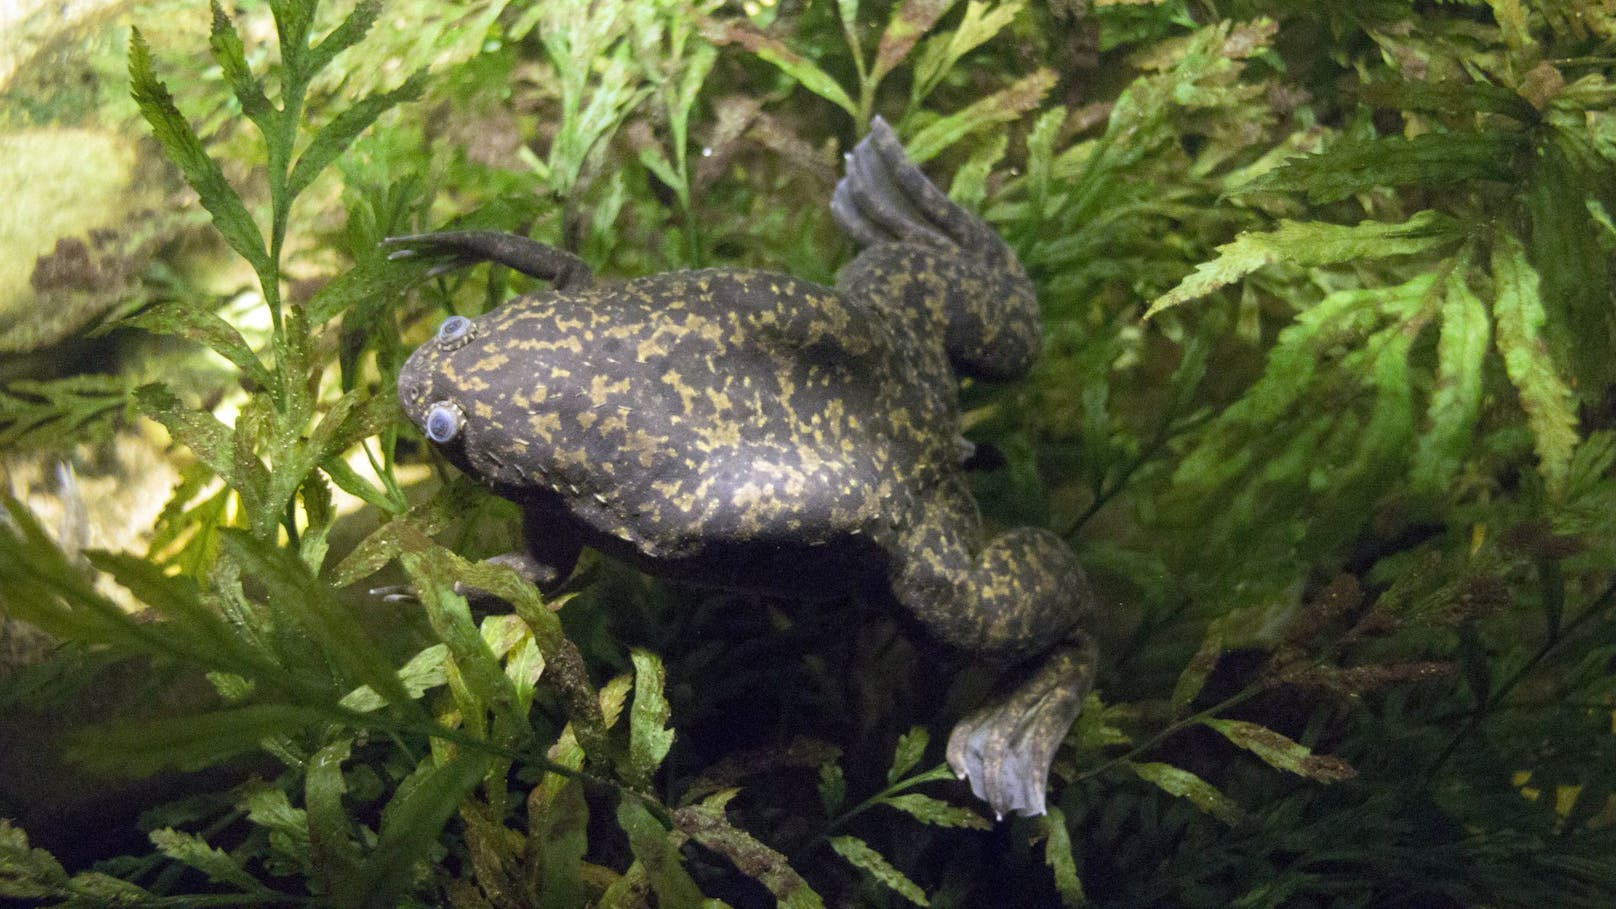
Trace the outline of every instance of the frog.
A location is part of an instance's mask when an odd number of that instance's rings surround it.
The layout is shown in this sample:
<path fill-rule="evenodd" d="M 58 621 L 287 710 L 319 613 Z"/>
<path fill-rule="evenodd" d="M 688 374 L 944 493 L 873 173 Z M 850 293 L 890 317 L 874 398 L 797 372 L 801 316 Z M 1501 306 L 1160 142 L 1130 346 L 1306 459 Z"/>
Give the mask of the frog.
<path fill-rule="evenodd" d="M 960 718 L 948 737 L 945 760 L 997 816 L 1044 814 L 1051 765 L 1095 680 L 1094 597 L 1077 557 L 1062 537 L 1044 528 L 1017 526 L 988 537 L 965 472 L 973 447 L 961 431 L 960 380 L 1005 381 L 1026 377 L 1042 350 L 1042 331 L 1036 290 L 1014 252 L 990 225 L 954 202 L 911 160 L 891 126 L 878 116 L 850 153 L 829 201 L 832 218 L 859 251 L 829 286 L 771 271 L 725 267 L 667 272 L 615 283 L 599 282 L 577 255 L 515 234 L 468 229 L 388 238 L 394 258 L 429 257 L 434 275 L 483 262 L 498 263 L 549 284 L 474 318 L 453 314 L 406 359 L 396 383 L 404 414 L 447 461 L 520 507 L 524 549 L 497 559 L 547 591 L 566 581 L 586 546 L 662 578 L 811 602 L 851 595 L 892 603 L 948 648 L 1001 669 L 1004 683 L 984 704 Z"/>

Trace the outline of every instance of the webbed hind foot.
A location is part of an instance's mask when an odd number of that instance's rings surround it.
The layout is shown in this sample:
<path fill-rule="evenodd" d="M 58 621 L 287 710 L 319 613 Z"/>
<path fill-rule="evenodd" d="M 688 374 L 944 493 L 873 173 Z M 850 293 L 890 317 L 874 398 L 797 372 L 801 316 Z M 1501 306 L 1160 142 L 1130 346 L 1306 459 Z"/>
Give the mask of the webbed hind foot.
<path fill-rule="evenodd" d="M 1045 814 L 1049 771 L 1056 751 L 1079 714 L 1095 675 L 1096 649 L 1088 635 L 1078 631 L 1072 644 L 1055 649 L 1003 700 L 988 705 L 962 719 L 951 732 L 946 757 L 957 777 L 969 780 L 973 793 L 991 806 L 1001 819 L 1006 813 L 1032 816 Z"/>

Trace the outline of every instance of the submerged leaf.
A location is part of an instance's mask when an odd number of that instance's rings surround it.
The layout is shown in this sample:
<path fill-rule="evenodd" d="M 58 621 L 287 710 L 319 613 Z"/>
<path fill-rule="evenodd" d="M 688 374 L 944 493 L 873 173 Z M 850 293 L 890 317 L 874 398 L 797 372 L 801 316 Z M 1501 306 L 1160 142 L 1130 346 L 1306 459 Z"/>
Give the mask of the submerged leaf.
<path fill-rule="evenodd" d="M 268 274 L 272 267 L 263 238 L 240 197 L 224 178 L 218 164 L 206 152 L 196 134 L 180 112 L 166 86 L 154 75 L 150 50 L 138 29 L 131 29 L 128 56 L 132 95 L 168 158 L 176 165 L 199 196 L 202 204 L 229 245 L 261 274 Z"/>
<path fill-rule="evenodd" d="M 1351 227 L 1320 222 L 1281 221 L 1277 229 L 1263 233 L 1246 233 L 1217 248 L 1218 257 L 1202 264 L 1170 291 L 1153 300 L 1143 318 L 1148 319 L 1167 309 L 1208 294 L 1268 265 L 1283 263 L 1306 267 L 1334 264 L 1364 259 L 1411 255 L 1427 251 L 1452 241 L 1457 227 L 1435 211 L 1422 211 L 1401 223 L 1365 221 Z"/>
<path fill-rule="evenodd" d="M 684 837 L 664 828 L 637 796 L 624 792 L 620 797 L 617 813 L 618 824 L 627 836 L 631 850 L 645 869 L 660 906 L 696 908 L 702 904 L 704 897 L 692 878 L 682 866 L 676 840 Z"/>
<path fill-rule="evenodd" d="M 1495 289 L 1496 341 L 1511 382 L 1517 389 L 1539 460 L 1539 470 L 1552 496 L 1561 493 L 1578 439 L 1574 394 L 1560 372 L 1542 336 L 1546 315 L 1539 289 L 1539 275 L 1527 260 L 1525 250 L 1512 234 L 1500 230 L 1495 241 L 1491 262 Z"/>
<path fill-rule="evenodd" d="M 210 881 L 231 886 L 249 894 L 265 893 L 268 889 L 245 870 L 226 852 L 210 845 L 199 835 L 177 831 L 171 828 L 162 828 L 151 832 L 148 837 L 162 854 L 202 872 Z"/>
<path fill-rule="evenodd" d="M 907 793 L 881 799 L 880 803 L 901 811 L 926 824 L 942 827 L 988 830 L 992 828 L 992 823 L 971 809 L 962 807 L 919 793 Z"/>
<path fill-rule="evenodd" d="M 1436 382 L 1426 413 L 1427 426 L 1414 455 L 1411 480 L 1414 487 L 1428 494 L 1442 494 L 1468 450 L 1481 408 L 1483 367 L 1490 340 L 1490 321 L 1484 304 L 1466 282 L 1463 267 L 1454 267 L 1443 287 Z"/>
<path fill-rule="evenodd" d="M 788 862 L 785 856 L 730 823 L 721 805 L 704 804 L 680 809 L 673 814 L 676 827 L 696 842 L 728 858 L 738 870 L 762 884 L 785 909 L 823 909 L 823 900 Z"/>
<path fill-rule="evenodd" d="M 1036 106 L 1056 83 L 1055 72 L 1046 68 L 1041 68 L 1018 80 L 1010 86 L 971 104 L 962 110 L 936 120 L 920 130 L 905 144 L 910 158 L 917 164 L 925 162 L 971 133 L 990 125 L 1014 121 Z"/>
<path fill-rule="evenodd" d="M 1330 203 L 1370 189 L 1410 185 L 1431 186 L 1480 180 L 1507 181 L 1516 177 L 1514 164 L 1523 147 L 1520 138 L 1506 133 L 1429 133 L 1409 138 L 1390 136 L 1368 140 L 1341 142 L 1317 154 L 1292 159 L 1241 188 L 1237 192 L 1288 190 L 1304 190 L 1312 203 Z"/>
<path fill-rule="evenodd" d="M 630 714 L 630 739 L 629 758 L 630 780 L 634 785 L 646 787 L 670 749 L 675 732 L 665 726 L 672 712 L 663 691 L 665 680 L 663 666 L 659 656 L 637 648 L 630 653 L 634 668 L 634 698 Z"/>
<path fill-rule="evenodd" d="M 1085 905 L 1087 901 L 1079 876 L 1071 841 L 1064 814 L 1058 806 L 1050 805 L 1047 809 L 1047 814 L 1038 822 L 1046 838 L 1044 861 L 1053 871 L 1055 885 L 1063 906 L 1071 909 Z"/>
<path fill-rule="evenodd" d="M 829 840 L 831 846 L 843 858 L 917 906 L 930 906 L 929 901 L 921 888 L 891 864 L 879 853 L 862 840 L 851 836 L 836 836 Z"/>
<path fill-rule="evenodd" d="M 1209 718 L 1202 722 L 1223 735 L 1232 743 L 1251 752 L 1272 766 L 1325 783 L 1330 783 L 1355 778 L 1358 773 L 1341 759 L 1331 756 L 1314 754 L 1310 748 L 1264 726 L 1246 721 Z"/>
<path fill-rule="evenodd" d="M 1202 810 L 1228 824 L 1237 822 L 1242 813 L 1238 805 L 1227 796 L 1199 776 L 1175 766 L 1163 763 L 1138 763 L 1129 761 L 1125 764 L 1141 778 L 1157 786 L 1172 795 L 1186 799 Z"/>
<path fill-rule="evenodd" d="M 738 22 L 719 23 L 709 20 L 704 23 L 704 35 L 708 40 L 720 45 L 738 45 L 779 69 L 805 88 L 836 105 L 853 117 L 858 117 L 858 106 L 836 80 L 811 61 L 803 57 L 779 41 Z"/>

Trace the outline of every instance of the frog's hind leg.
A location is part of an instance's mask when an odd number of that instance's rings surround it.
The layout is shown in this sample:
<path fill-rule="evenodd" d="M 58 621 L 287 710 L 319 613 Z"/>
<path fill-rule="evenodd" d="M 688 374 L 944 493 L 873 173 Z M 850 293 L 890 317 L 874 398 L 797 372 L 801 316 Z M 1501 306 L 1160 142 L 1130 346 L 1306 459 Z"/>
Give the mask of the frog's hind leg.
<path fill-rule="evenodd" d="M 558 292 L 588 287 L 592 280 L 591 270 L 580 258 L 570 253 L 516 234 L 491 231 L 446 231 L 422 234 L 387 237 L 382 243 L 395 248 L 388 258 L 395 259 L 417 257 L 439 259 L 428 274 L 434 276 L 487 261 L 505 265 L 522 273 L 549 282 Z"/>
<path fill-rule="evenodd" d="M 846 173 L 833 194 L 830 210 L 841 227 L 863 250 L 838 279 L 840 287 L 857 296 L 898 307 L 922 320 L 920 330 L 941 340 L 956 373 L 992 379 L 1016 378 L 1028 372 L 1040 349 L 1040 329 L 1035 291 L 1013 252 L 987 223 L 956 205 L 910 161 L 890 126 L 877 116 L 867 135 L 847 157 Z"/>
<path fill-rule="evenodd" d="M 1096 647 L 1084 627 L 1093 609 L 1090 588 L 1073 552 L 1055 533 L 1025 526 L 1004 532 L 982 546 L 975 504 L 957 477 L 919 509 L 900 538 L 892 570 L 893 593 L 934 635 L 960 650 L 1017 666 L 1008 691 L 958 722 L 950 737 L 946 755 L 952 768 L 997 813 L 1044 814 L 1048 774 L 1057 748 L 1077 717 L 1095 676 Z"/>

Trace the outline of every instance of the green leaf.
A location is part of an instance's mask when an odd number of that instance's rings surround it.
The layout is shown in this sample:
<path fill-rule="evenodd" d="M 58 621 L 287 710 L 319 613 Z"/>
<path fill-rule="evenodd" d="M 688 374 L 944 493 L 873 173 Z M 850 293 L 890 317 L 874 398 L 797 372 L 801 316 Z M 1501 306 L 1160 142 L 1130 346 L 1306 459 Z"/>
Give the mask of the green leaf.
<path fill-rule="evenodd" d="M 350 757 L 352 742 L 351 738 L 341 738 L 321 748 L 308 761 L 304 785 L 304 795 L 313 866 L 327 894 L 336 894 L 343 883 L 352 879 L 360 861 L 359 849 L 343 798 L 348 789 L 341 765 Z"/>
<path fill-rule="evenodd" d="M 1391 136 L 1366 140 L 1341 142 L 1318 154 L 1290 160 L 1236 190 L 1237 192 L 1306 190 L 1308 201 L 1317 204 L 1334 202 L 1373 188 L 1404 186 L 1441 186 L 1478 180 L 1509 181 L 1517 177 L 1514 164 L 1522 149 L 1522 141 L 1511 133 L 1428 133 L 1410 138 Z"/>
<path fill-rule="evenodd" d="M 131 401 L 129 381 L 121 376 L 82 374 L 42 381 L 18 380 L 0 389 L 0 448 L 15 450 L 22 448 L 56 446 L 69 439 L 94 442 L 105 438 L 114 426 L 128 418 Z"/>
<path fill-rule="evenodd" d="M 989 40 L 1010 24 L 1025 6 L 1025 0 L 1012 0 L 989 7 L 988 3 L 970 0 L 958 27 L 948 34 L 935 36 L 927 40 L 915 61 L 911 91 L 912 107 L 916 105 L 931 93 L 954 66 L 964 55 Z"/>
<path fill-rule="evenodd" d="M 1332 783 L 1357 777 L 1357 772 L 1341 759 L 1326 755 L 1317 755 L 1309 748 L 1281 734 L 1259 724 L 1246 721 L 1209 718 L 1202 723 L 1221 734 L 1234 744 L 1254 754 L 1270 765 L 1323 783 Z"/>
<path fill-rule="evenodd" d="M 494 759 L 484 753 L 460 752 L 441 766 L 423 765 L 408 788 L 403 785 L 384 809 L 382 825 L 376 847 L 360 864 L 353 876 L 340 882 L 337 892 L 348 905 L 383 908 L 394 906 L 414 885 L 412 866 L 425 859 L 437 843 L 445 825 L 488 772 Z"/>
<path fill-rule="evenodd" d="M 466 598 L 455 591 L 455 581 L 464 574 L 447 552 L 436 548 L 401 553 L 400 559 L 417 590 L 435 634 L 449 647 L 454 669 L 464 681 L 464 690 L 456 693 L 458 698 L 470 694 L 480 703 L 476 707 L 495 709 L 513 721 L 516 698 L 515 689 L 473 620 Z M 480 587 L 476 580 L 468 579 L 469 583 Z"/>
<path fill-rule="evenodd" d="M 89 552 L 87 556 L 93 566 L 106 573 L 165 620 L 163 635 L 189 652 L 192 659 L 206 664 L 211 670 L 253 675 L 266 671 L 273 674 L 276 668 L 266 655 L 253 648 L 251 639 L 229 624 L 216 608 L 203 601 L 200 591 L 191 579 L 182 575 L 171 576 L 149 561 L 121 553 Z"/>
<path fill-rule="evenodd" d="M 438 643 L 421 650 L 398 671 L 398 678 L 412 699 L 419 699 L 427 691 L 447 684 L 448 678 L 447 664 L 449 652 L 447 644 Z M 366 685 L 354 689 L 339 702 L 343 708 L 357 712 L 371 712 L 386 706 L 387 702 L 370 687 Z"/>
<path fill-rule="evenodd" d="M 970 210 L 979 210 L 985 200 L 987 180 L 994 166 L 1003 159 L 1008 149 L 1008 134 L 1001 132 L 996 134 L 974 151 L 969 159 L 955 172 L 948 194 L 951 200 Z"/>
<path fill-rule="evenodd" d="M 426 279 L 427 274 L 436 263 L 427 257 L 415 257 L 398 260 L 390 260 L 385 249 L 379 247 L 362 253 L 354 266 L 323 285 L 305 305 L 304 310 L 311 325 L 319 325 L 352 309 L 360 316 L 356 324 L 369 324 L 389 308 L 398 304 L 404 291 Z"/>
<path fill-rule="evenodd" d="M 887 781 L 889 785 L 894 783 L 916 765 L 923 756 L 929 741 L 929 733 L 924 727 L 914 726 L 908 732 L 901 736 L 895 748 L 893 760 L 887 775 Z"/>
<path fill-rule="evenodd" d="M 617 813 L 618 824 L 627 836 L 633 854 L 643 865 L 660 906 L 672 909 L 692 909 L 702 905 L 705 899 L 694 881 L 681 865 L 677 839 L 684 838 L 664 828 L 635 794 L 623 793 L 620 797 Z"/>
<path fill-rule="evenodd" d="M 190 771 L 206 769 L 236 755 L 259 749 L 266 739 L 296 733 L 314 724 L 331 720 L 330 712 L 319 708 L 279 704 L 266 704 L 174 717 L 160 717 L 98 725 L 72 735 L 69 752 L 96 771 L 132 777 L 143 777 L 167 768 Z"/>
<path fill-rule="evenodd" d="M 672 712 L 664 694 L 664 670 L 662 662 L 656 654 L 637 648 L 630 653 L 634 668 L 634 699 L 630 714 L 629 779 L 632 785 L 646 788 L 671 747 L 675 733 L 665 726 Z"/>
<path fill-rule="evenodd" d="M 182 337 L 205 345 L 237 366 L 261 390 L 272 390 L 277 386 L 270 373 L 237 330 L 215 312 L 185 302 L 169 302 L 157 304 L 122 320 L 122 324 L 157 333 Z"/>
<path fill-rule="evenodd" d="M 304 68 L 307 74 L 312 75 L 324 69 L 336 55 L 360 42 L 373 26 L 381 11 L 380 0 L 361 0 L 346 18 L 308 53 Z"/>
<path fill-rule="evenodd" d="M 0 818 L 0 895 L 18 899 L 60 897 L 68 893 L 69 879 L 65 870 L 47 850 L 30 848 L 26 832 L 12 825 L 10 819 Z"/>
<path fill-rule="evenodd" d="M 1206 781 L 1186 770 L 1165 763 L 1139 763 L 1128 761 L 1126 765 L 1142 779 L 1177 797 L 1184 798 L 1200 809 L 1226 823 L 1233 824 L 1239 819 L 1242 813 L 1238 805 Z"/>
<path fill-rule="evenodd" d="M 530 855 L 536 855 L 539 873 L 529 877 L 538 881 L 537 894 L 540 905 L 569 909 L 585 905 L 585 894 L 581 871 L 589 843 L 587 830 L 589 814 L 581 780 L 548 773 L 540 786 L 535 787 L 528 800 L 528 846 Z"/>
<path fill-rule="evenodd" d="M 844 774 L 839 764 L 833 761 L 827 761 L 819 766 L 818 791 L 826 817 L 833 817 L 845 802 L 846 790 Z"/>
<path fill-rule="evenodd" d="M 1538 119 L 1538 112 L 1521 95 L 1507 88 L 1482 81 L 1445 80 L 1441 81 L 1413 80 L 1398 80 L 1367 84 L 1360 90 L 1359 95 L 1366 102 L 1382 108 L 1435 112 L 1447 117 L 1458 111 L 1500 114 L 1528 124 Z"/>
<path fill-rule="evenodd" d="M 953 6 L 956 0 L 906 0 L 894 8 L 880 40 L 869 78 L 872 83 L 878 83 L 906 57 L 920 38 L 934 27 L 939 19 Z"/>
<path fill-rule="evenodd" d="M 673 814 L 676 828 L 701 845 L 728 858 L 738 870 L 762 884 L 785 909 L 824 909 L 823 900 L 788 862 L 784 855 L 761 842 L 745 831 L 731 825 L 721 804 L 714 805 L 711 800 L 706 804 L 681 808 Z"/>
<path fill-rule="evenodd" d="M 1556 131 L 1533 149 L 1532 168 L 1524 193 L 1530 228 L 1522 234 L 1529 246 L 1529 260 L 1541 280 L 1541 300 L 1549 312 L 1544 338 L 1565 376 L 1575 379 L 1579 391 L 1603 387 L 1616 377 L 1616 359 L 1610 355 L 1616 344 L 1616 321 L 1613 317 L 1609 247 L 1587 201 L 1609 201 L 1613 179 L 1609 156 L 1598 156 L 1587 144 L 1582 125 L 1574 129 Z M 1578 124 L 1595 113 L 1576 113 Z"/>
<path fill-rule="evenodd" d="M 1427 429 L 1418 442 L 1411 474 L 1411 485 L 1429 495 L 1442 495 L 1470 448 L 1481 407 L 1483 367 L 1490 344 L 1490 322 L 1485 305 L 1466 282 L 1463 267 L 1455 267 L 1444 282 L 1435 384 L 1426 413 Z"/>
<path fill-rule="evenodd" d="M 264 784 L 250 789 L 243 803 L 250 823 L 268 831 L 271 858 L 265 862 L 271 872 L 310 874 L 312 870 L 312 843 L 309 820 L 306 811 L 292 806 L 286 792 L 276 785 Z"/>
<path fill-rule="evenodd" d="M 1426 210 L 1401 223 L 1365 221 L 1351 227 L 1319 222 L 1281 221 L 1278 229 L 1263 233 L 1243 233 L 1232 242 L 1217 247 L 1218 257 L 1200 265 L 1174 288 L 1152 301 L 1143 318 L 1148 319 L 1167 309 L 1204 296 L 1266 266 L 1282 262 L 1306 268 L 1369 259 L 1418 254 L 1449 242 L 1456 236 L 1456 226 L 1437 212 Z"/>
<path fill-rule="evenodd" d="M 1525 250 L 1512 234 L 1500 230 L 1495 239 L 1491 264 L 1496 296 L 1493 309 L 1496 322 L 1496 342 L 1511 382 L 1516 388 L 1531 431 L 1539 461 L 1539 470 L 1551 495 L 1558 496 L 1563 488 L 1578 439 L 1575 400 L 1544 340 L 1543 329 L 1546 315 L 1539 291 L 1539 276 L 1526 258 Z"/>
<path fill-rule="evenodd" d="M 149 832 L 149 838 L 162 854 L 202 872 L 210 881 L 239 889 L 246 895 L 265 895 L 270 890 L 249 874 L 227 853 L 210 845 L 199 835 L 177 831 L 171 828 L 162 828 Z"/>
<path fill-rule="evenodd" d="M 129 49 L 129 68 L 133 98 L 167 156 L 180 170 L 199 197 L 225 241 L 261 275 L 271 273 L 272 267 L 263 238 L 240 198 L 224 178 L 219 166 L 206 152 L 197 136 L 177 108 L 169 91 L 154 75 L 149 48 L 138 29 L 131 29 Z"/>
<path fill-rule="evenodd" d="M 221 535 L 222 550 L 268 591 L 267 601 L 277 618 L 287 620 L 306 630 L 309 637 L 322 651 L 328 663 L 342 672 L 343 681 L 364 682 L 394 705 L 412 709 L 415 705 L 388 659 L 372 643 L 354 614 L 337 601 L 330 588 L 316 579 L 295 555 L 264 543 L 244 532 L 226 529 Z"/>
<path fill-rule="evenodd" d="M 829 840 L 831 846 L 843 858 L 917 906 L 929 906 L 929 902 L 923 890 L 894 867 L 882 856 L 862 840 L 851 836 L 837 836 Z"/>
<path fill-rule="evenodd" d="M 321 172 L 350 146 L 354 140 L 382 114 L 396 105 L 418 99 L 424 91 L 428 74 L 424 69 L 414 73 L 401 85 L 393 90 L 372 94 L 357 101 L 344 110 L 318 131 L 299 157 L 288 178 L 287 193 L 293 197 L 306 189 Z"/>
<path fill-rule="evenodd" d="M 1059 807 L 1051 805 L 1047 809 L 1047 814 L 1037 822 L 1045 837 L 1045 862 L 1053 871 L 1055 885 L 1063 906 L 1071 909 L 1085 905 L 1087 901 L 1078 872 L 1069 833 L 1063 813 Z"/>
<path fill-rule="evenodd" d="M 211 0 L 212 20 L 210 43 L 214 57 L 242 108 L 244 114 L 263 131 L 270 129 L 270 116 L 277 113 L 264 93 L 261 82 L 253 76 L 248 65 L 242 40 L 234 25 L 217 0 Z"/>
<path fill-rule="evenodd" d="M 924 823 L 938 827 L 988 830 L 992 828 L 992 823 L 974 811 L 920 793 L 907 793 L 881 799 L 880 803 L 899 810 Z"/>
<path fill-rule="evenodd" d="M 174 439 L 189 448 L 198 459 L 234 489 L 245 485 L 237 470 L 232 430 L 210 413 L 186 408 L 165 384 L 152 383 L 135 388 L 134 401 L 144 414 L 162 424 Z M 267 482 L 268 472 L 260 462 L 252 472 L 254 482 Z"/>
<path fill-rule="evenodd" d="M 1057 80 L 1054 70 L 1040 68 L 1005 88 L 973 103 L 958 112 L 938 119 L 917 132 L 905 145 L 910 158 L 917 164 L 925 162 L 969 134 L 989 125 L 1014 121 L 1038 105 Z"/>
<path fill-rule="evenodd" d="M 704 24 L 704 34 L 708 40 L 721 45 L 738 45 L 779 69 L 805 88 L 836 105 L 855 118 L 859 115 L 858 107 L 849 95 L 835 80 L 816 65 L 788 48 L 782 43 L 759 32 L 740 22 L 716 23 L 708 19 Z"/>

